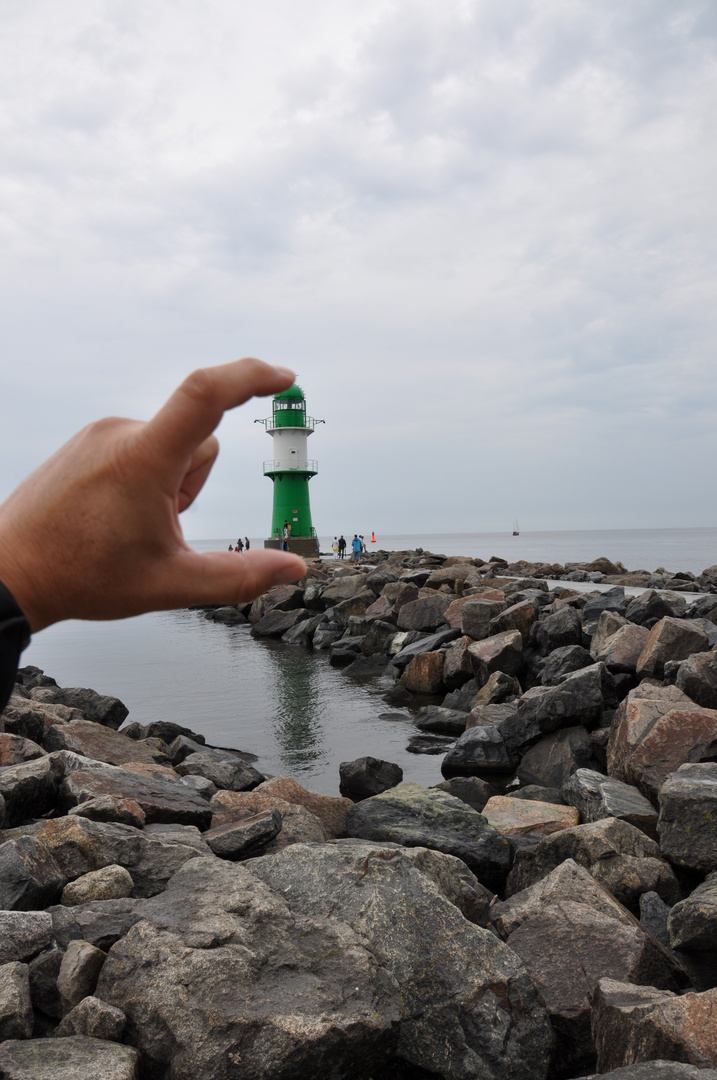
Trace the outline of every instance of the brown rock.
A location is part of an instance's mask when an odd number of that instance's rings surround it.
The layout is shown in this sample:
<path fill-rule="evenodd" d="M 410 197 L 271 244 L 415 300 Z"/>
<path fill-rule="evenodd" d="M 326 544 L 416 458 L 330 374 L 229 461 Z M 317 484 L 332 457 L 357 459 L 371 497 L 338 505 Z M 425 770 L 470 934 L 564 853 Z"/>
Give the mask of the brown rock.
<path fill-rule="evenodd" d="M 33 1025 L 33 1013 L 30 994 L 29 969 L 27 965 L 19 962 L 12 962 L 0 966 L 0 1041 L 11 1039 L 27 1039 L 32 1035 Z"/>
<path fill-rule="evenodd" d="M 385 620 L 390 617 L 393 612 L 393 603 L 384 595 L 382 595 L 366 608 L 365 615 L 369 618 L 374 619 Z"/>
<path fill-rule="evenodd" d="M 522 664 L 522 638 L 520 632 L 516 630 L 510 630 L 475 643 L 470 648 L 470 654 L 475 660 L 486 664 L 489 672 L 501 671 L 510 676 L 516 675 Z"/>
<path fill-rule="evenodd" d="M 61 806 L 67 809 L 89 799 L 107 794 L 122 799 L 131 799 L 139 805 L 145 814 L 147 822 L 172 823 L 194 825 L 201 829 L 208 827 L 211 817 L 211 812 L 205 799 L 195 794 L 178 779 L 170 781 L 159 777 L 145 777 L 120 768 L 114 769 L 106 767 L 94 769 L 90 766 L 85 770 L 77 770 L 66 776 L 60 787 L 59 798 Z"/>
<path fill-rule="evenodd" d="M 665 616 L 651 628 L 645 646 L 637 661 L 636 669 L 638 676 L 663 678 L 665 662 L 672 660 L 683 660 L 695 653 L 709 651 L 709 641 L 702 628 L 686 620 Z"/>
<path fill-rule="evenodd" d="M 75 720 L 67 724 L 58 724 L 51 727 L 46 734 L 44 742 L 46 749 L 52 751 L 67 750 L 95 760 L 117 765 L 127 762 L 138 761 L 152 763 L 162 763 L 168 760 L 165 754 L 143 741 L 133 740 L 113 729 L 89 720 Z"/>
<path fill-rule="evenodd" d="M 441 650 L 418 654 L 407 666 L 398 683 L 412 693 L 433 694 L 438 693 L 443 686 L 444 654 Z"/>
<path fill-rule="evenodd" d="M 579 815 L 577 810 L 573 807 L 530 800 L 523 800 L 502 796 L 493 796 L 486 804 L 482 812 L 487 821 L 504 835 L 520 836 L 529 833 L 548 835 L 579 824 Z"/>
<path fill-rule="evenodd" d="M 661 785 L 669 774 L 674 772 L 683 764 L 714 760 L 717 749 L 717 710 L 695 707 L 690 710 L 674 709 L 659 718 L 634 751 L 626 765 L 628 781 L 634 783 L 652 802 L 656 801 Z"/>
<path fill-rule="evenodd" d="M 628 623 L 608 639 L 602 649 L 600 649 L 596 659 L 604 662 L 610 671 L 617 673 L 632 673 L 636 671 L 638 662 L 647 644 L 649 633 L 646 628 L 633 623 Z"/>
<path fill-rule="evenodd" d="M 2 732 L 0 736 L 0 767 L 19 764 L 45 755 L 46 751 L 34 742 L 21 736 Z"/>
<path fill-rule="evenodd" d="M 146 822 L 146 816 L 140 805 L 133 800 L 121 798 L 108 795 L 103 795 L 85 801 L 73 807 L 68 811 L 68 815 L 81 817 L 100 822 L 116 822 L 142 829 Z"/>
<path fill-rule="evenodd" d="M 603 659 L 601 654 L 608 640 L 612 637 L 622 628 L 629 625 L 628 620 L 614 611 L 608 609 L 602 611 L 598 620 L 597 625 L 590 642 L 590 654 L 595 662 Z"/>
<path fill-rule="evenodd" d="M 444 654 L 445 658 L 443 668 L 443 683 L 449 690 L 458 689 L 473 677 L 473 669 L 468 649 L 473 642 L 469 636 L 462 636 L 450 645 Z"/>
<path fill-rule="evenodd" d="M 256 790 L 249 792 L 240 792 L 218 791 L 213 797 L 209 805 L 213 812 L 212 828 L 231 822 L 243 820 L 263 811 L 275 808 L 281 813 L 282 822 L 281 832 L 263 849 L 265 853 L 277 851 L 293 843 L 323 842 L 327 840 L 326 831 L 316 815 L 303 806 L 290 803 L 276 795 L 262 794 Z"/>
<path fill-rule="evenodd" d="M 467 603 L 472 601 L 472 597 L 459 597 L 451 602 L 446 610 L 444 615 L 446 623 L 453 629 L 461 629 L 462 613 L 464 607 Z"/>
<path fill-rule="evenodd" d="M 600 981 L 596 991 L 593 1027 L 598 1054 L 598 1069 L 602 1072 L 621 1066 L 658 1058 L 688 1063 L 703 1068 L 717 1068 L 717 989 L 679 996 L 649 988 L 639 990 L 622 984 L 627 980 L 613 980 L 609 976 Z"/>
<path fill-rule="evenodd" d="M 392 603 L 393 607 L 393 611 L 397 614 L 405 604 L 418 599 L 418 587 L 414 584 L 410 582 L 392 582 L 385 586 L 382 595 Z"/>
<path fill-rule="evenodd" d="M 527 599 L 509 607 L 493 618 L 489 625 L 490 633 L 494 635 L 508 631 L 517 630 L 521 635 L 523 646 L 527 645 L 533 624 L 537 621 L 539 614 L 539 607 L 536 599 Z"/>
<path fill-rule="evenodd" d="M 461 610 L 461 632 L 476 641 L 480 641 L 490 636 L 490 621 L 503 610 L 506 605 L 501 593 L 500 599 L 488 597 L 485 593 L 481 593 L 479 597 L 471 596 Z"/>
<path fill-rule="evenodd" d="M 352 800 L 344 797 L 323 795 L 305 788 L 290 776 L 278 776 L 259 785 L 255 790 L 256 794 L 279 798 L 290 804 L 303 806 L 319 819 L 329 840 L 346 837 L 346 810 L 353 805 Z"/>
<path fill-rule="evenodd" d="M 68 1012 L 84 998 L 94 992 L 100 972 L 106 958 L 106 953 L 85 941 L 76 939 L 69 943 L 61 964 L 57 982 L 58 989 L 63 1005 L 64 1012 Z"/>
<path fill-rule="evenodd" d="M 60 902 L 66 906 L 75 906 L 97 900 L 106 900 L 124 898 L 132 895 L 134 887 L 132 877 L 126 869 L 118 864 L 111 864 L 102 868 L 85 874 L 66 885 L 63 890 Z"/>
<path fill-rule="evenodd" d="M 662 687 L 649 682 L 644 682 L 630 693 L 619 705 L 612 722 L 607 748 L 607 766 L 610 775 L 629 783 L 628 763 L 632 754 L 660 717 L 675 708 L 691 709 L 694 703 L 680 690 L 673 686 Z"/>

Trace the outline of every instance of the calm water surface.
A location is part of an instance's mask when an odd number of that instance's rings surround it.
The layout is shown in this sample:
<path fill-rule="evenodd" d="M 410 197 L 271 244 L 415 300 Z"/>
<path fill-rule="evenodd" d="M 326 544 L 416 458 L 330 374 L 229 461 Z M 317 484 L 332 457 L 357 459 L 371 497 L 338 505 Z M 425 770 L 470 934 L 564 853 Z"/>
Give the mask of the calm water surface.
<path fill-rule="evenodd" d="M 288 773 L 308 787 L 329 794 L 338 793 L 338 763 L 368 754 L 396 762 L 404 769 L 404 779 L 428 785 L 441 781 L 440 757 L 409 754 L 405 747 L 416 731 L 409 713 L 388 708 L 381 697 L 390 684 L 379 681 L 359 682 L 331 667 L 326 653 L 251 638 L 248 627 L 231 628 L 205 621 L 201 612 L 176 611 L 108 623 L 66 622 L 40 632 L 25 652 L 23 662 L 39 666 L 64 686 L 86 686 L 120 697 L 130 709 L 129 721 L 171 720 L 203 733 L 209 742 L 251 751 L 259 756 L 258 768 L 271 774 Z M 717 562 L 717 529 L 663 530 L 504 534 L 444 534 L 413 536 L 377 537 L 377 546 L 393 550 L 419 547 L 441 553 L 558 562 L 589 560 L 601 555 L 622 561 L 629 569 L 664 567 L 697 572 Z M 228 540 L 195 542 L 197 550 L 227 548 Z"/>

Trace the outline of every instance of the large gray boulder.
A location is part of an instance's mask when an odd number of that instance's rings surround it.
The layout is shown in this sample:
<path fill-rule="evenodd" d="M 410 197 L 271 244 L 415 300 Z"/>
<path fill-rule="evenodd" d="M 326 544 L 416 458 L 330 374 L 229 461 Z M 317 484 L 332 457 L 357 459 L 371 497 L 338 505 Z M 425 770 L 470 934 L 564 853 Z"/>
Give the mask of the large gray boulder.
<path fill-rule="evenodd" d="M 657 812 L 650 802 L 634 787 L 590 769 L 577 769 L 562 787 L 563 801 L 579 809 L 582 823 L 611 817 L 624 820 L 635 826 L 652 838 L 656 839 Z"/>
<path fill-rule="evenodd" d="M 717 869 L 717 762 L 684 764 L 666 779 L 659 791 L 660 812 L 657 825 L 662 853 L 673 863 L 703 873 L 708 873 Z"/>
<path fill-rule="evenodd" d="M 566 605 L 544 618 L 537 627 L 536 640 L 541 655 L 546 656 L 557 648 L 582 644 L 582 621 L 580 615 L 573 607 Z"/>
<path fill-rule="evenodd" d="M 340 918 L 293 913 L 282 896 L 241 865 L 203 858 L 184 865 L 163 894 L 143 903 L 143 919 L 110 949 L 95 994 L 127 1015 L 125 1041 L 141 1050 L 150 1074 L 207 1080 L 275 1080 L 291 1076 L 311 1076 L 319 1080 L 352 1077 L 368 1080 L 376 1066 L 395 1051 L 401 1012 L 399 984 L 361 938 Z"/>
<path fill-rule="evenodd" d="M 397 1056 L 413 1065 L 450 1080 L 467 1077 L 522 1078 L 533 1080 L 545 1075 L 552 1041 L 543 1006 L 515 956 L 487 932 L 469 924 L 445 895 L 435 877 L 430 879 L 398 849 L 343 845 L 295 847 L 251 865 L 254 872 L 286 898 L 293 912 L 319 918 L 327 909 L 361 935 L 402 989 L 400 1033 Z"/>
<path fill-rule="evenodd" d="M 459 799 L 437 789 L 427 789 L 415 783 L 405 783 L 397 787 L 354 805 L 347 812 L 347 830 L 349 836 L 370 840 L 395 842 L 408 847 L 428 847 L 460 857 L 485 886 L 497 891 L 505 877 L 510 863 L 510 848 L 508 842 L 476 811 Z"/>
<path fill-rule="evenodd" d="M 710 652 L 702 652 L 691 655 L 680 665 L 676 681 L 676 686 L 683 691 L 697 704 L 706 708 L 717 709 L 717 649 L 713 648 Z"/>
<path fill-rule="evenodd" d="M 90 1077 L 94 1080 L 139 1080 L 139 1055 L 135 1049 L 106 1040 L 77 1036 L 58 1039 L 48 1039 L 8 1040 L 0 1045 L 0 1075 L 5 1080 L 86 1080 Z"/>
<path fill-rule="evenodd" d="M 518 762 L 518 755 L 509 751 L 499 731 L 494 725 L 485 724 L 466 730 L 446 753 L 441 765 L 442 774 L 447 777 L 498 774 L 512 774 Z"/>
<path fill-rule="evenodd" d="M 30 691 L 31 700 L 41 703 L 59 704 L 74 709 L 79 709 L 87 719 L 117 730 L 127 717 L 129 710 L 118 698 L 101 694 L 89 688 L 68 688 L 39 686 Z"/>
<path fill-rule="evenodd" d="M 614 680 L 603 663 L 596 663 L 567 675 L 558 686 L 534 688 L 523 696 L 518 705 L 519 713 L 524 720 L 536 723 L 542 734 L 548 734 L 559 729 L 580 724 L 589 730 L 599 725 L 604 711 L 616 703 Z"/>
<path fill-rule="evenodd" d="M 28 911 L 45 907 L 57 899 L 67 880 L 48 848 L 31 835 L 21 835 L 0 844 L 0 908 L 10 911 Z"/>

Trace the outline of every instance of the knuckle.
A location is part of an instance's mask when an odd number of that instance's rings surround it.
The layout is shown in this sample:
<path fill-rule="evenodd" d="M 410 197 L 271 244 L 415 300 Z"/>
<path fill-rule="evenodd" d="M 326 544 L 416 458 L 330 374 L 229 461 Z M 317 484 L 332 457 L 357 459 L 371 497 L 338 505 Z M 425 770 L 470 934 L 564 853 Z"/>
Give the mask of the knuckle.
<path fill-rule="evenodd" d="M 181 390 L 189 397 L 202 403 L 212 403 L 216 394 L 216 382 L 212 368 L 202 368 L 194 371 L 181 383 Z"/>

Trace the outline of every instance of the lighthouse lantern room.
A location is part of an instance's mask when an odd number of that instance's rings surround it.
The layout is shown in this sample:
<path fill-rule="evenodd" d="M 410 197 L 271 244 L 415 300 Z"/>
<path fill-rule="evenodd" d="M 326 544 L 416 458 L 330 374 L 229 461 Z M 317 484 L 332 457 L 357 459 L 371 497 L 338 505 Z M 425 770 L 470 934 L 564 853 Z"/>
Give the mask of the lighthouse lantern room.
<path fill-rule="evenodd" d="M 280 547 L 285 521 L 290 527 L 289 549 L 301 555 L 315 555 L 320 547 L 312 524 L 308 486 L 310 480 L 318 471 L 318 461 L 308 458 L 308 439 L 317 425 L 325 422 L 307 416 L 304 394 L 299 386 L 295 384 L 288 389 L 276 395 L 273 400 L 272 417 L 254 422 L 262 424 L 272 439 L 273 459 L 263 462 L 263 473 L 273 481 L 273 506 L 271 536 L 265 543 L 265 547 Z"/>

